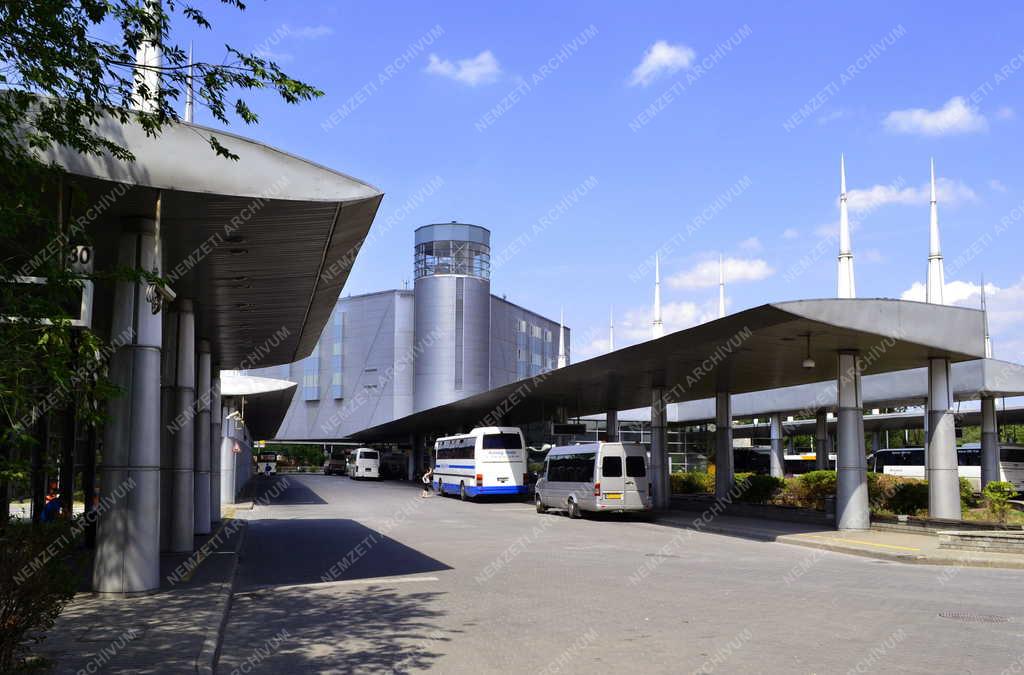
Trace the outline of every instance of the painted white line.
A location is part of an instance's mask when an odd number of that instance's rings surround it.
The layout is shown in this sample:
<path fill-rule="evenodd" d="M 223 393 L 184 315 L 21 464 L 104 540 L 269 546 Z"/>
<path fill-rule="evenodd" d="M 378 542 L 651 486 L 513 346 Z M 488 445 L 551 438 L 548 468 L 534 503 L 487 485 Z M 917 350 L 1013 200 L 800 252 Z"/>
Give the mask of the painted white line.
<path fill-rule="evenodd" d="M 299 589 L 311 589 L 315 590 L 328 589 L 337 586 L 376 585 L 388 585 L 406 583 L 439 581 L 438 577 L 429 576 L 425 577 L 386 577 L 344 580 L 328 582 L 320 582 L 305 584 L 279 585 L 262 585 L 240 593 L 236 593 L 237 596 L 247 595 L 268 590 L 283 591 Z"/>

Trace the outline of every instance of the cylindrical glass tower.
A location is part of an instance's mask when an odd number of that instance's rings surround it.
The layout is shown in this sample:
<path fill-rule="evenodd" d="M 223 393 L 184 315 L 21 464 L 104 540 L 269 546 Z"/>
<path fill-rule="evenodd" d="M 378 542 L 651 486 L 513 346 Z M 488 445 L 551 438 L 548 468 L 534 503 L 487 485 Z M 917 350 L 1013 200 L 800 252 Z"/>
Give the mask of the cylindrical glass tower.
<path fill-rule="evenodd" d="M 481 226 L 453 223 L 420 226 L 415 232 L 414 333 L 414 407 L 417 411 L 444 404 L 482 392 L 489 388 L 490 357 L 490 232 Z"/>

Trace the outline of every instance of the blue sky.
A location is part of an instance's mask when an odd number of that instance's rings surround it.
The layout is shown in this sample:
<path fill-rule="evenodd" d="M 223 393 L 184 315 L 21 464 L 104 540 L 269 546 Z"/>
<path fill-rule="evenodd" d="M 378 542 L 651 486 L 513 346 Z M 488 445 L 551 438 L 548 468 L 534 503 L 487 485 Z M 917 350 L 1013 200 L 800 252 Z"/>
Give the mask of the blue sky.
<path fill-rule="evenodd" d="M 1024 39 L 1010 27 L 1024 25 L 1024 5 L 863 2 L 855 9 L 829 3 L 583 3 L 575 7 L 548 4 L 281 2 L 252 3 L 244 14 L 222 7 L 209 11 L 216 37 L 182 28 L 175 38 L 196 41 L 197 58 L 220 61 L 224 43 L 269 54 L 288 72 L 325 90 L 325 98 L 294 108 L 260 95 L 254 101 L 262 119 L 258 128 L 235 130 L 374 184 L 386 193 L 371 240 L 361 253 L 345 290 L 354 294 L 400 286 L 412 277 L 412 230 L 420 224 L 458 220 L 487 226 L 503 262 L 493 273 L 492 291 L 555 318 L 563 305 L 576 360 L 602 351 L 610 306 L 614 306 L 617 346 L 647 338 L 653 279 L 648 260 L 661 248 L 666 328 L 675 330 L 714 317 L 717 308 L 717 256 L 729 259 L 727 289 L 730 312 L 776 300 L 834 296 L 840 152 L 846 155 L 858 297 L 900 297 L 924 280 L 927 253 L 929 157 L 934 156 L 939 177 L 939 217 L 946 263 L 947 299 L 976 306 L 981 274 L 989 285 L 995 356 L 1024 361 L 1024 274 L 1019 263 L 1024 223 L 1024 169 L 1020 161 L 1024 107 Z M 722 206 L 695 229 L 693 221 L 717 201 Z M 204 110 L 195 121 L 210 123 Z"/>

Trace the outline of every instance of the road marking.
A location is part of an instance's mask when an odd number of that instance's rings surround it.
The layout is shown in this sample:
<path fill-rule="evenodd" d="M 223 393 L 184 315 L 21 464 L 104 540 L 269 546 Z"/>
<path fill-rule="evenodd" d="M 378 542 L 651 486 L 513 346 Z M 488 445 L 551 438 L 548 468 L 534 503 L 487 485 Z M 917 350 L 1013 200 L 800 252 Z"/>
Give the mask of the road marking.
<path fill-rule="evenodd" d="M 234 594 L 241 596 L 261 592 L 267 590 L 283 591 L 299 589 L 320 589 L 338 586 L 373 585 L 387 585 L 403 583 L 426 582 L 440 581 L 439 577 L 428 576 L 424 577 L 385 577 L 310 583 L 305 584 L 275 585 L 271 584 L 258 586 L 246 591 Z"/>
<path fill-rule="evenodd" d="M 803 536 L 835 542 L 843 542 L 854 543 L 885 548 L 889 548 L 898 550 L 913 551 L 920 551 L 920 548 L 902 546 L 885 544 L 855 539 L 840 538 L 809 534 L 803 535 Z"/>

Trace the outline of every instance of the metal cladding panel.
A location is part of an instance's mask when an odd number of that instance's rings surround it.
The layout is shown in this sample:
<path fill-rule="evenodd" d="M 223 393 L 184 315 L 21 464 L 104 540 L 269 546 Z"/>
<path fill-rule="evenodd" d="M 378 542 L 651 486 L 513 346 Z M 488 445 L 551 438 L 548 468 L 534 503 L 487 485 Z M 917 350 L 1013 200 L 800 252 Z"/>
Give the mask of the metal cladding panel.
<path fill-rule="evenodd" d="M 490 387 L 497 387 L 548 371 L 557 365 L 559 323 L 521 307 L 502 298 L 491 296 L 491 311 L 490 356 L 491 364 Z M 539 339 L 532 337 L 532 326 L 539 326 L 545 334 Z M 567 326 L 566 331 L 566 353 L 570 354 L 570 331 Z M 532 358 L 535 354 L 541 357 L 541 366 L 535 366 Z M 520 321 L 525 321 L 526 332 L 519 331 Z M 548 341 L 547 334 L 552 337 Z"/>
<path fill-rule="evenodd" d="M 489 347 L 490 325 L 490 281 L 472 277 L 449 275 L 421 277 L 415 283 L 414 329 L 415 345 L 418 351 L 414 361 L 414 409 L 420 410 L 449 402 L 486 391 L 489 387 L 490 353 Z M 458 387 L 457 366 L 461 362 L 461 387 Z M 456 324 L 457 312 L 462 316 L 461 326 Z M 462 306 L 460 313 L 458 305 L 460 285 Z M 461 353 L 457 353 L 456 346 L 461 343 Z"/>

